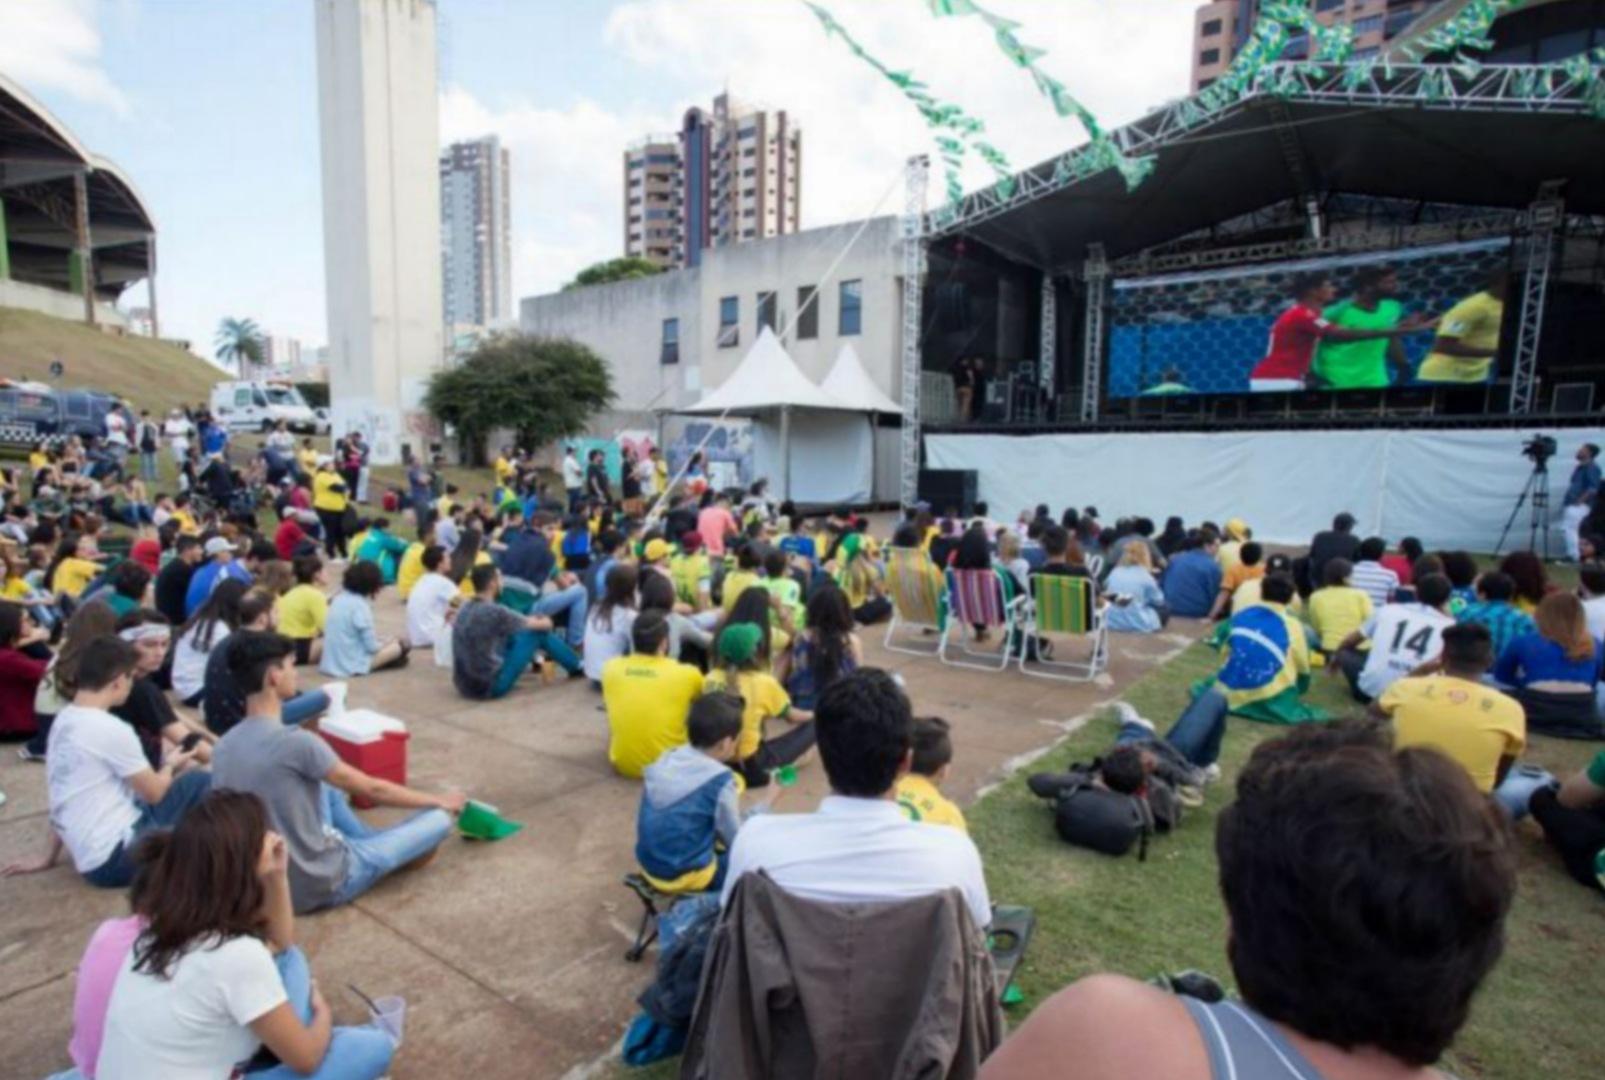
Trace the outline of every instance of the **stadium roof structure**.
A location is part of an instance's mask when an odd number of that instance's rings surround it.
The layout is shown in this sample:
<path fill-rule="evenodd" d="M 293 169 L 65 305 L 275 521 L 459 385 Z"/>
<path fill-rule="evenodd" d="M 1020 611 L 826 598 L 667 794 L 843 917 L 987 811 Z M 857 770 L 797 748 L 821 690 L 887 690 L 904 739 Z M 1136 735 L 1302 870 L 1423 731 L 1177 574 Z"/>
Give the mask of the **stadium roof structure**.
<path fill-rule="evenodd" d="M 88 150 L 71 131 L 14 81 L 0 74 L 0 200 L 4 205 L 4 226 L 0 232 L 10 256 L 10 274 L 15 280 L 66 289 L 73 284 L 69 255 L 78 248 L 76 189 L 78 178 L 83 178 L 95 292 L 103 299 L 114 299 L 130 284 L 149 275 L 157 228 L 137 188 L 115 163 Z"/>
<path fill-rule="evenodd" d="M 1590 99 L 1588 67 L 1489 65 L 1469 74 L 1445 65 L 1360 65 L 1281 63 L 1268 65 L 1250 93 L 1212 109 L 1206 91 L 1166 106 L 1110 134 L 1127 157 L 1155 156 L 1152 175 L 1130 191 L 1118 170 L 1098 167 L 1088 146 L 1036 166 L 926 216 L 928 240 L 963 234 L 1025 264 L 1056 273 L 1075 272 L 1100 244 L 1109 260 L 1130 255 L 1282 202 L 1339 193 L 1493 208 L 1525 209 L 1534 203 L 1547 181 L 1562 181 L 1566 213 L 1605 214 L 1605 124 Z"/>

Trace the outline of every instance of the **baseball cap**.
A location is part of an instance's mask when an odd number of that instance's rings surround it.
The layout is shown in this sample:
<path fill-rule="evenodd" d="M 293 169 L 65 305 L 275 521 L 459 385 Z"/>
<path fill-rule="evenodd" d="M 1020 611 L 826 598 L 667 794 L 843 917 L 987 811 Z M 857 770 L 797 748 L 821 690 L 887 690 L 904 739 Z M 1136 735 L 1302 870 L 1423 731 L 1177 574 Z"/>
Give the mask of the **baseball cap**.
<path fill-rule="evenodd" d="M 235 549 L 233 544 L 225 538 L 218 536 L 206 541 L 203 548 L 204 555 L 209 558 L 222 553 L 233 553 Z"/>
<path fill-rule="evenodd" d="M 1234 517 L 1228 520 L 1224 526 L 1226 534 L 1234 540 L 1244 540 L 1248 534 L 1248 526 L 1243 519 Z"/>
<path fill-rule="evenodd" d="M 688 554 L 694 554 L 702 548 L 703 540 L 699 532 L 689 531 L 681 537 L 680 543 L 683 551 Z"/>
<path fill-rule="evenodd" d="M 669 556 L 672 550 L 667 542 L 661 539 L 655 538 L 644 545 L 643 556 L 648 562 L 656 562 Z"/>
<path fill-rule="evenodd" d="M 755 656 L 762 639 L 762 630 L 756 624 L 743 622 L 727 625 L 719 636 L 717 648 L 721 660 L 733 664 L 743 664 L 749 661 Z"/>

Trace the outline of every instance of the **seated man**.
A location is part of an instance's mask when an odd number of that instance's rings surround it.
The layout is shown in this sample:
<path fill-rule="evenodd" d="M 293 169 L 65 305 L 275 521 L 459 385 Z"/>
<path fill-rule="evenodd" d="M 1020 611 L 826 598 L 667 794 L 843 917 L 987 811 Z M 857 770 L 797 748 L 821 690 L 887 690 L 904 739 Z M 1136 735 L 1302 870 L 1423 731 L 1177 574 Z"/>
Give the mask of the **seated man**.
<path fill-rule="evenodd" d="M 1380 537 L 1370 537 L 1361 542 L 1351 575 L 1350 584 L 1368 594 L 1375 609 L 1393 601 L 1400 584 L 1399 574 L 1382 563 L 1387 549 L 1386 541 Z"/>
<path fill-rule="evenodd" d="M 1478 789 L 1489 794 L 1500 784 L 1526 744 L 1525 712 L 1517 701 L 1481 681 L 1494 660 L 1488 628 L 1474 622 L 1450 626 L 1442 632 L 1441 673 L 1398 678 L 1370 708 L 1375 717 L 1392 720 L 1395 748 L 1422 746 L 1437 749 L 1464 767 Z"/>
<path fill-rule="evenodd" d="M 105 888 L 124 888 L 134 879 L 133 849 L 140 838 L 154 830 L 170 827 L 208 792 L 212 778 L 205 771 L 187 771 L 197 757 L 195 750 L 172 752 L 158 769 L 150 764 L 133 727 L 110 712 L 126 703 L 134 684 L 140 654 L 134 645 L 115 636 L 91 639 L 80 654 L 73 702 L 57 714 L 49 730 L 46 777 L 51 835 L 47 855 L 39 861 L 6 866 L 4 875 L 38 872 L 54 867 L 65 845 L 79 874 L 92 885 Z"/>
<path fill-rule="evenodd" d="M 1311 668 L 1309 650 L 1303 624 L 1287 610 L 1297 591 L 1290 575 L 1278 573 L 1263 579 L 1260 603 L 1235 614 L 1215 636 L 1226 653 L 1215 680 L 1231 714 L 1272 723 L 1293 723 L 1315 718 L 1300 699 L 1308 688 Z"/>
<path fill-rule="evenodd" d="M 390 532 L 390 523 L 387 518 L 379 517 L 372 521 L 359 544 L 353 547 L 351 554 L 353 559 L 374 562 L 379 566 L 384 584 L 391 585 L 396 583 L 400 562 L 408 550 L 408 544 Z"/>
<path fill-rule="evenodd" d="M 609 759 L 616 771 L 627 778 L 640 779 L 644 769 L 665 753 L 686 744 L 688 714 L 703 690 L 703 674 L 696 668 L 668 657 L 669 621 L 661 611 L 645 611 L 635 619 L 631 632 L 633 653 L 608 660 L 601 673 L 602 693 L 610 730 Z"/>
<path fill-rule="evenodd" d="M 1326 561 L 1320 586 L 1310 597 L 1308 603 L 1309 620 L 1318 637 L 1317 648 L 1326 655 L 1334 655 L 1349 636 L 1364 626 L 1374 612 L 1374 606 L 1368 593 L 1350 584 L 1354 565 L 1344 558 L 1336 557 Z"/>
<path fill-rule="evenodd" d="M 1355 631 L 1343 642 L 1330 667 L 1346 677 L 1356 700 L 1366 704 L 1381 695 L 1391 683 L 1439 657 L 1442 647 L 1442 632 L 1455 621 L 1444 609 L 1453 591 L 1449 579 L 1441 574 L 1427 574 L 1415 583 L 1418 600 L 1409 602 L 1387 604 L 1375 613 L 1360 630 Z M 1370 641 L 1370 650 L 1362 653 L 1357 647 L 1364 641 Z"/>
<path fill-rule="evenodd" d="M 204 562 L 193 573 L 186 588 L 184 607 L 185 619 L 191 618 L 210 595 L 220 581 L 233 578 L 249 585 L 253 579 L 250 572 L 235 559 L 236 549 L 234 543 L 221 536 L 215 536 L 205 541 L 203 548 Z"/>
<path fill-rule="evenodd" d="M 766 815 L 748 822 L 737 835 L 721 900 L 726 904 L 742 874 L 763 870 L 778 887 L 801 898 L 831 903 L 892 902 L 955 888 L 961 892 L 977 927 L 991 923 L 991 907 L 978 850 L 968 836 L 958 829 L 926 827 L 906 818 L 895 801 L 896 783 L 911 766 L 914 724 L 909 700 L 887 672 L 864 668 L 831 683 L 821 696 L 816 714 L 819 752 L 832 790 L 813 814 Z"/>
<path fill-rule="evenodd" d="M 494 565 L 479 565 L 468 576 L 475 595 L 459 610 L 452 627 L 453 683 L 463 696 L 478 699 L 494 699 L 508 695 L 521 675 L 531 667 L 541 653 L 560 664 L 573 678 L 584 674 L 581 660 L 554 631 L 551 617 L 537 614 L 522 616 L 497 602 L 502 590 L 502 576 Z"/>
<path fill-rule="evenodd" d="M 506 579 L 507 587 L 537 593 L 528 613 L 548 617 L 556 625 L 562 625 L 567 643 L 572 651 L 581 649 L 589 604 L 589 596 L 585 587 L 573 573 L 559 570 L 554 553 L 553 540 L 557 531 L 557 522 L 550 513 L 538 512 L 530 520 L 529 524 L 509 530 L 505 537 L 506 548 L 498 557 L 498 563 Z M 552 592 L 541 591 L 549 580 L 557 587 Z"/>
<path fill-rule="evenodd" d="M 1161 578 L 1161 585 L 1173 616 L 1189 618 L 1203 618 L 1209 615 L 1219 592 L 1223 575 L 1215 556 L 1218 548 L 1218 537 L 1212 532 L 1196 530 L 1189 533 L 1183 550 L 1171 559 Z"/>
<path fill-rule="evenodd" d="M 1490 634 L 1492 654 L 1496 661 L 1514 639 L 1535 632 L 1536 626 L 1531 616 L 1517 608 L 1514 602 L 1516 585 L 1513 577 L 1498 571 L 1488 571 L 1478 577 L 1475 583 L 1476 602 L 1465 607 L 1458 616 L 1458 621 L 1463 624 L 1475 623 L 1484 626 Z"/>
<path fill-rule="evenodd" d="M 1041 1005 L 985 1063 L 982 1080 L 1094 1080 L 1301 1077 L 1426 1077 L 1464 1024 L 1477 989 L 1499 958 L 1516 883 L 1507 828 L 1459 767 L 1431 749 L 1392 750 L 1375 727 L 1341 724 L 1300 727 L 1258 746 L 1238 781 L 1237 798 L 1217 818 L 1218 877 L 1230 925 L 1229 962 L 1242 999 L 1209 1004 L 1107 973 L 1084 978 Z"/>
<path fill-rule="evenodd" d="M 1600 751 L 1586 769 L 1577 773 L 1558 787 L 1545 787 L 1532 794 L 1529 805 L 1533 817 L 1541 825 L 1548 840 L 1561 855 L 1568 872 L 1579 883 L 1597 889 L 1605 889 L 1605 751 Z"/>
<path fill-rule="evenodd" d="M 452 816 L 461 811 L 467 799 L 460 792 L 435 796 L 371 776 L 341 761 L 321 737 L 283 722 L 283 704 L 297 695 L 297 675 L 294 643 L 277 633 L 241 630 L 228 641 L 230 672 L 246 696 L 246 717 L 223 736 L 213 752 L 214 783 L 219 787 L 255 794 L 266 804 L 274 829 L 283 836 L 288 849 L 290 890 L 297 913 L 344 904 L 367 892 L 384 876 L 430 857 L 452 830 Z M 367 826 L 351 809 L 347 795 L 359 795 L 379 805 L 414 809 L 420 812 L 384 830 Z"/>

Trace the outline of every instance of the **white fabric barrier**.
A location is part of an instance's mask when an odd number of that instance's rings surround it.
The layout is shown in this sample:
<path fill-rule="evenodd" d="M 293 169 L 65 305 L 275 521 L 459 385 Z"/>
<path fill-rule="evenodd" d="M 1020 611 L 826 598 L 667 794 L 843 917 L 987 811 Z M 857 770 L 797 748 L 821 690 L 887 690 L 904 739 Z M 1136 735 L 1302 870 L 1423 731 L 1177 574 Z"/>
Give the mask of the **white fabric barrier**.
<path fill-rule="evenodd" d="M 1492 550 L 1533 469 L 1520 446 L 1536 432 L 1555 436 L 1560 450 L 1550 464 L 1551 550 L 1563 554 L 1558 524 L 1576 449 L 1586 441 L 1605 446 L 1605 428 L 1533 428 L 1268 432 L 926 436 L 926 456 L 929 469 L 976 469 L 979 493 L 994 520 L 1012 520 L 1020 510 L 1046 502 L 1057 516 L 1067 506 L 1096 506 L 1106 523 L 1122 516 L 1147 516 L 1161 525 L 1167 515 L 1181 515 L 1188 523 L 1242 517 L 1260 540 L 1301 545 L 1345 509 L 1357 518 L 1360 535 L 1380 535 L 1392 542 L 1415 535 L 1430 549 Z M 1529 512 L 1523 507 L 1505 550 L 1527 545 Z"/>
<path fill-rule="evenodd" d="M 872 481 L 872 448 L 870 425 L 862 413 L 796 410 L 791 417 L 790 499 L 803 504 L 860 504 L 869 501 Z M 770 494 L 778 499 L 784 490 L 782 475 L 784 458 L 778 417 L 754 422 L 754 475 L 770 478 Z"/>

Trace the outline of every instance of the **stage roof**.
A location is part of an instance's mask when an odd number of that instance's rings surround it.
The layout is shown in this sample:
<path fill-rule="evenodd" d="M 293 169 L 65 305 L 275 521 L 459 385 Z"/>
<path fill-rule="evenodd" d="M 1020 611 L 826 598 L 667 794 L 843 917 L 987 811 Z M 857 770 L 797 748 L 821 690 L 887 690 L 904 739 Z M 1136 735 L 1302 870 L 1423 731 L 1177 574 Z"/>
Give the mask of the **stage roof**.
<path fill-rule="evenodd" d="M 1020 173 L 1008 198 L 991 189 L 966 196 L 956 214 L 931 214 L 931 238 L 964 234 L 1029 265 L 1061 272 L 1080 266 L 1091 243 L 1102 243 L 1109 259 L 1131 254 L 1280 202 L 1313 194 L 1340 193 L 1510 209 L 1530 206 L 1545 180 L 1564 179 L 1567 212 L 1605 214 L 1605 121 L 1590 115 L 1579 85 L 1551 73 L 1541 94 L 1524 73 L 1540 70 L 1509 65 L 1450 83 L 1449 99 L 1422 101 L 1422 79 L 1455 79 L 1439 67 L 1401 66 L 1387 79 L 1379 71 L 1351 88 L 1340 67 L 1301 73 L 1292 65 L 1275 65 L 1259 85 L 1297 87 L 1296 93 L 1257 92 L 1208 116 L 1200 115 L 1197 96 L 1175 103 L 1113 133 L 1127 155 L 1155 154 L 1157 167 L 1146 181 L 1131 191 L 1112 168 L 1076 180 L 1066 165 L 1076 152 Z"/>

